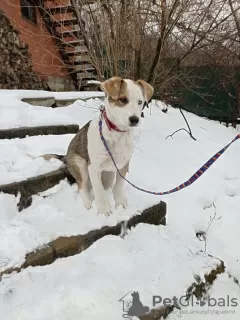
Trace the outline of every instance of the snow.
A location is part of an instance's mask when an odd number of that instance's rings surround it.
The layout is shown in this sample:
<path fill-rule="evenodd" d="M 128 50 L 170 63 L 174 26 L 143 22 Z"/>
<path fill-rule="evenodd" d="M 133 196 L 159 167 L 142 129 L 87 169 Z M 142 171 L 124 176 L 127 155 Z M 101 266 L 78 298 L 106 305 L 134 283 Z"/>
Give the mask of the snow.
<path fill-rule="evenodd" d="M 96 80 L 90 80 L 89 79 L 88 84 L 101 84 L 101 82 Z"/>
<path fill-rule="evenodd" d="M 76 98 L 81 99 L 85 99 L 97 97 L 101 96 L 105 97 L 103 92 L 95 91 L 87 92 L 89 91 L 79 92 L 52 92 L 40 90 L 37 91 L 33 90 L 1 90 L 1 98 L 12 98 L 18 100 L 20 100 L 24 98 L 38 98 L 49 97 L 53 97 L 56 99 L 74 99 Z"/>
<path fill-rule="evenodd" d="M 204 320 L 208 320 L 217 319 L 220 317 L 225 320 L 226 319 L 239 319 L 240 313 L 239 305 L 240 299 L 240 288 L 226 273 L 219 276 L 208 293 L 209 296 L 212 300 L 208 302 L 204 306 L 200 306 L 194 302 L 194 304 L 180 310 L 182 311 L 176 310 L 167 318 L 170 320 L 176 320 L 180 319 L 189 320 L 195 319 Z M 220 299 L 225 299 L 225 306 L 219 306 Z M 230 301 L 229 305 L 227 305 L 228 297 L 229 294 Z M 218 300 L 217 305 L 214 306 L 215 303 L 214 298 L 217 302 Z M 231 299 L 235 299 L 232 303 Z M 235 304 L 236 301 L 237 307 Z"/>
<path fill-rule="evenodd" d="M 197 254 L 196 249 L 199 244 L 192 245 L 193 253 L 189 255 L 190 247 L 188 243 L 179 243 L 179 239 L 166 228 L 162 227 L 138 225 L 128 236 L 126 240 L 116 236 L 108 236 L 98 241 L 97 245 L 92 246 L 86 251 L 80 255 L 56 261 L 53 265 L 44 267 L 31 268 L 2 281 L 0 289 L 0 309 L 4 320 L 15 319 L 19 316 L 24 320 L 41 319 L 70 319 L 81 318 L 86 320 L 99 319 L 121 319 L 122 313 L 121 304 L 118 300 L 130 291 L 141 291 L 141 298 L 147 306 L 152 307 L 152 294 L 164 295 L 166 297 L 183 296 L 186 283 L 190 285 L 194 276 L 200 270 L 207 273 L 219 262 L 211 259 L 206 255 Z M 174 259 L 178 260 L 178 264 L 172 265 Z M 133 275 L 133 270 L 137 270 L 137 274 Z M 177 282 L 172 283 L 174 276 Z M 181 277 L 177 277 L 181 269 Z M 149 261 L 153 262 L 149 266 Z M 13 305 L 18 307 L 13 309 Z M 36 297 L 33 292 L 37 293 Z"/>
<path fill-rule="evenodd" d="M 50 135 L 46 136 L 36 136 L 23 139 L 0 140 L 0 185 L 20 181 L 38 175 L 50 172 L 58 169 L 63 165 L 59 160 L 53 159 L 48 163 L 38 156 L 48 153 L 66 154 L 69 143 L 74 135 L 69 135 L 54 136 Z M 70 106 L 53 109 L 44 107 L 32 106 L 26 103 L 14 99 L 14 104 L 8 105 L 5 109 L 6 102 L 4 102 L 4 106 L 0 106 L 0 130 L 22 126 L 30 126 L 66 124 L 78 124 L 80 127 L 99 113 L 99 108 L 102 100 L 98 98 L 93 99 L 86 91 L 86 96 L 90 97 L 87 102 L 80 100 L 77 101 Z M 36 96 L 42 94 L 37 91 Z M 79 93 L 80 97 L 84 95 Z M 21 94 L 24 96 L 25 91 Z M 70 96 L 74 96 L 72 92 Z M 35 156 L 35 159 L 30 158 Z M 54 94 L 59 97 L 56 93 Z"/>
<path fill-rule="evenodd" d="M 44 91 L 22 90 L 1 90 L 0 119 L 0 130 L 21 127 L 31 127 L 49 125 L 65 125 L 77 123 L 82 120 L 81 119 L 69 116 L 62 110 L 66 108 L 49 108 L 41 106 L 33 106 L 22 101 L 23 98 L 34 98 L 53 97 L 57 99 L 90 99 L 90 104 L 93 97 L 100 97 L 104 94 L 100 92 L 61 92 L 56 93 Z M 77 100 L 72 106 L 75 108 L 79 108 L 87 104 L 81 100 Z"/>
<path fill-rule="evenodd" d="M 62 162 L 56 159 L 51 159 L 49 162 L 38 156 L 50 153 L 65 154 L 69 144 L 74 135 L 68 134 L 70 135 L 54 136 L 35 136 L 22 139 L 0 140 L 0 147 L 1 151 L 0 156 L 0 185 L 19 181 L 56 170 L 62 167 Z"/>
<path fill-rule="evenodd" d="M 20 213 L 16 210 L 18 199 L 10 195 L 0 194 L 0 271 L 10 267 L 20 266 L 24 260 L 25 254 L 59 237 L 86 233 L 91 230 L 100 228 L 105 225 L 113 225 L 162 200 L 167 201 L 167 227 L 139 225 L 124 238 L 109 236 L 100 240 L 84 252 L 74 257 L 59 260 L 50 266 L 30 268 L 18 274 L 5 277 L 0 284 L 0 309 L 3 320 L 52 319 L 122 319 L 122 311 L 119 299 L 130 290 L 139 291 L 143 303 L 150 307 L 153 294 L 168 297 L 182 295 L 193 280 L 194 273 L 203 276 L 204 271 L 209 270 L 217 261 L 200 252 L 201 250 L 224 261 L 229 273 L 240 280 L 239 244 L 240 240 L 239 226 L 240 190 L 240 142 L 236 141 L 226 152 L 202 177 L 189 187 L 174 194 L 162 197 L 143 194 L 127 185 L 126 190 L 130 206 L 125 210 L 119 207 L 109 218 L 98 214 L 95 205 L 90 211 L 85 210 L 75 184 L 71 186 L 65 181 L 40 195 L 33 196 L 33 205 Z M 134 155 L 131 161 L 128 179 L 140 187 L 154 191 L 165 191 L 173 188 L 185 181 L 214 154 L 233 139 L 238 132 L 232 128 L 227 128 L 216 122 L 205 120 L 185 111 L 185 113 L 197 142 L 193 140 L 183 131 L 167 139 L 165 137 L 186 124 L 178 110 L 171 108 L 165 114 L 153 102 L 151 106 L 151 115 L 147 110 L 141 127 L 135 133 L 136 142 Z M 57 159 L 48 162 L 36 157 L 43 153 L 55 153 L 64 154 L 72 135 L 42 136 L 0 141 L 0 184 L 21 180 L 34 175 L 54 170 L 63 165 Z M 97 114 L 101 99 L 93 98 L 85 102 L 78 99 L 72 106 L 55 109 L 56 118 L 52 115 L 48 118 L 48 108 L 39 107 L 40 120 L 58 121 L 62 119 L 82 125 Z M 240 287 L 224 274 L 215 282 L 210 295 L 230 294 L 238 298 L 240 303 Z M 15 112 L 25 108 L 19 100 L 25 93 L 14 91 L 15 98 L 10 98 L 9 92 L 3 91 L 0 96 L 5 105 L 15 99 Z M 0 128 L 11 126 L 17 122 L 6 113 L 4 125 L 0 121 Z M 170 317 L 195 320 L 197 315 L 175 313 Z M 206 243 L 195 237 L 198 231 L 206 232 Z M 225 318 L 239 319 L 239 306 L 234 315 L 225 315 Z M 27 125 L 23 117 L 17 125 Z M 37 123 L 37 118 L 33 116 L 31 122 Z M 114 202 L 109 192 L 109 197 L 114 207 Z"/>

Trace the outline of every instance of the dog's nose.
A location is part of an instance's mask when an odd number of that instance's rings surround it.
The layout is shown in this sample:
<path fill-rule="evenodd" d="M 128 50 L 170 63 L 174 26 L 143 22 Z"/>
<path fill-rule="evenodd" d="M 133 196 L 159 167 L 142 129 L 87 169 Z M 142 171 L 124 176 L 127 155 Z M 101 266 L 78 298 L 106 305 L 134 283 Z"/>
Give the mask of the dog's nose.
<path fill-rule="evenodd" d="M 129 116 L 130 125 L 133 126 L 137 125 L 139 121 L 139 118 L 136 116 L 131 116 L 130 118 Z"/>

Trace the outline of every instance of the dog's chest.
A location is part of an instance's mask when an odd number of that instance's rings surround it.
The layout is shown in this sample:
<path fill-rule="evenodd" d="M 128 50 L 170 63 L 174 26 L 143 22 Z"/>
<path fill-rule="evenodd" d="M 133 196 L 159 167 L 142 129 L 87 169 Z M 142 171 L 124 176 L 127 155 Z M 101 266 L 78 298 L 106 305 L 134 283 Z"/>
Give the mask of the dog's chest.
<path fill-rule="evenodd" d="M 129 161 L 132 155 L 134 142 L 133 139 L 133 134 L 130 132 L 122 133 L 111 131 L 106 127 L 103 130 L 103 135 L 109 149 L 119 170 L 125 167 Z M 114 164 L 103 143 L 100 137 L 98 130 L 98 123 L 94 123 L 90 128 L 89 135 L 88 148 L 90 159 L 92 166 L 102 170 L 109 171 L 116 171 Z"/>
<path fill-rule="evenodd" d="M 133 140 L 131 136 L 132 135 L 125 135 L 121 137 L 116 139 L 116 140 L 109 143 L 109 148 L 116 162 L 120 165 L 123 163 L 125 164 L 125 162 L 129 160 L 132 154 L 133 148 Z"/>
<path fill-rule="evenodd" d="M 111 141 L 111 140 L 107 142 L 110 151 L 119 170 L 120 169 L 121 169 L 126 166 L 126 165 L 129 161 L 132 155 L 133 151 L 133 140 L 131 135 L 126 134 Z M 104 160 L 102 164 L 103 170 L 110 171 L 115 171 L 116 169 L 112 160 L 106 150 L 104 146 L 103 145 L 104 149 L 104 155 L 103 153 Z"/>

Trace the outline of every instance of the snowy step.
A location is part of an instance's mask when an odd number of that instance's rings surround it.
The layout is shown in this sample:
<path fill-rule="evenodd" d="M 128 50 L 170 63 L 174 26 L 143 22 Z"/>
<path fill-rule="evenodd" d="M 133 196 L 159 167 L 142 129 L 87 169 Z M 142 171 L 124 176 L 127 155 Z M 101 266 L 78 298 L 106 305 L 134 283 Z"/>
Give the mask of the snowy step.
<path fill-rule="evenodd" d="M 166 203 L 160 201 L 160 203 L 152 207 L 146 209 L 140 214 L 135 215 L 126 221 L 122 221 L 113 226 L 105 226 L 97 230 L 92 230 L 85 234 L 67 237 L 61 237 L 45 245 L 44 249 L 39 249 L 27 254 L 24 263 L 20 267 L 12 269 L 12 268 L 6 270 L 0 271 L 0 280 L 3 275 L 16 271 L 18 272 L 30 266 L 41 266 L 53 263 L 56 260 L 60 258 L 76 255 L 83 251 L 84 251 L 97 241 L 102 238 L 110 235 L 119 236 L 122 234 L 124 225 L 124 232 L 126 232 L 137 226 L 138 224 L 143 223 L 154 225 L 166 225 Z M 62 170 L 62 175 L 66 174 Z"/>
<path fill-rule="evenodd" d="M 68 146 L 75 134 L 66 134 L 64 135 L 53 135 L 33 136 L 21 139 L 12 139 L 10 140 L 6 139 L 0 140 L 0 147 L 1 151 L 0 156 L 0 185 L 6 189 L 6 185 L 27 180 L 27 179 L 50 173 L 63 167 L 63 163 L 57 159 L 53 159 L 50 161 L 46 161 L 40 156 L 44 154 L 66 154 Z M 45 188 L 47 188 L 46 184 Z"/>
<path fill-rule="evenodd" d="M 199 303 L 199 299 L 203 298 L 216 279 L 216 276 L 224 272 L 223 262 L 218 259 L 201 252 L 193 251 L 190 244 L 185 244 L 165 227 L 144 224 L 140 224 L 130 230 L 124 238 L 108 234 L 96 242 L 81 254 L 63 259 L 57 259 L 53 264 L 51 258 L 51 248 L 46 252 L 45 261 L 51 264 L 44 267 L 28 268 L 21 272 L 5 276 L 0 283 L 0 290 L 4 293 L 0 295 L 0 307 L 4 319 L 16 318 L 15 314 L 22 314 L 26 309 L 24 320 L 34 319 L 34 314 L 41 314 L 42 319 L 55 319 L 57 315 L 64 314 L 66 319 L 79 318 L 90 320 L 95 319 L 103 319 L 108 320 L 125 318 L 135 316 L 142 320 L 157 320 L 164 310 L 163 299 L 169 306 L 166 315 L 177 307 L 184 312 L 183 304 Z M 79 239 L 73 236 L 71 249 L 76 252 Z M 29 256 L 28 264 L 35 267 L 35 262 L 39 257 Z M 58 240 L 57 251 L 65 246 Z M 142 303 L 142 308 L 137 308 L 135 299 Z M 45 307 L 51 300 L 51 308 Z M 19 271 L 19 268 L 8 272 Z M 65 252 L 60 250 L 63 257 Z M 83 241 L 83 249 L 85 245 Z"/>
<path fill-rule="evenodd" d="M 32 201 L 31 196 L 47 190 L 53 187 L 59 183 L 62 179 L 68 178 L 69 181 L 73 183 L 74 181 L 73 177 L 69 173 L 65 168 L 62 168 L 45 174 L 34 177 L 18 182 L 11 183 L 3 185 L 0 185 L 0 192 L 17 196 L 20 192 L 21 196 L 20 202 L 18 204 L 19 212 L 31 205 Z"/>
<path fill-rule="evenodd" d="M 63 114 L 57 110 L 56 106 L 56 101 L 52 99 L 47 99 L 46 105 L 43 101 L 42 105 L 44 104 L 46 106 L 41 106 L 41 104 L 34 98 L 29 98 L 28 103 L 26 103 L 19 101 L 16 105 L 12 104 L 7 105 L 1 107 L 0 130 L 16 128 L 23 127 L 32 127 L 52 125 L 65 125 L 74 124 L 77 122 L 72 117 L 66 114 Z M 11 112 L 11 117 L 8 116 Z"/>
<path fill-rule="evenodd" d="M 60 99 L 56 99 L 53 97 L 42 97 L 40 98 L 23 98 L 22 101 L 27 103 L 33 106 L 41 106 L 55 108 L 59 107 L 68 106 L 72 104 L 78 100 L 86 101 L 92 98 L 90 97 L 85 97 L 77 98 L 77 97 L 72 99 L 70 98 Z M 99 95 L 95 94 L 94 93 L 94 98 L 102 98 L 102 96 L 100 92 Z"/>
<path fill-rule="evenodd" d="M 28 103 L 32 105 L 39 106 L 52 107 L 55 103 L 55 98 L 53 97 L 34 97 L 30 98 L 23 98 L 21 101 Z"/>
<path fill-rule="evenodd" d="M 81 92 L 57 93 L 55 98 L 53 97 L 54 93 L 50 92 L 31 92 L 29 89 L 29 93 L 24 92 L 22 96 L 17 100 L 9 97 L 3 101 L 0 110 L 1 115 L 0 120 L 0 130 L 10 129 L 24 127 L 54 126 L 59 125 L 70 125 L 78 123 L 83 124 L 88 118 L 81 111 L 86 110 L 85 104 L 97 97 L 97 99 L 93 102 L 97 110 L 97 105 L 101 103 L 98 99 L 102 99 L 104 96 L 102 92 L 89 92 L 91 93 Z M 64 106 L 68 107 L 60 110 L 58 107 L 65 107 Z M 22 98 L 27 96 L 29 98 Z M 78 106 L 84 106 L 82 107 L 76 107 Z"/>
<path fill-rule="evenodd" d="M 24 138 L 28 136 L 52 135 L 56 135 L 69 134 L 77 133 L 80 127 L 76 124 L 71 124 L 69 125 L 59 125 L 45 126 L 25 127 L 8 129 L 2 130 L 0 128 L 0 139 L 7 139 Z"/>

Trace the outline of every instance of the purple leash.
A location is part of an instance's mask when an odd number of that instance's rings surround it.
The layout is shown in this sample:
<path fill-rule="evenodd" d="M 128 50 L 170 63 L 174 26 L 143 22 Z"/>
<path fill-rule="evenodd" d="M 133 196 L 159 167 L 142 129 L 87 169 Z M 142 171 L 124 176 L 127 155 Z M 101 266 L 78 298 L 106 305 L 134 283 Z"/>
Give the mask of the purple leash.
<path fill-rule="evenodd" d="M 123 176 L 118 168 L 105 139 L 102 132 L 102 117 L 100 117 L 99 124 L 99 129 L 100 137 L 108 153 L 111 158 L 118 173 L 123 179 L 133 187 L 138 190 L 143 191 L 143 192 L 155 195 L 160 195 L 160 196 L 169 194 L 174 193 L 183 189 L 189 186 L 202 176 L 212 165 L 230 146 L 232 144 L 239 139 L 240 139 L 240 134 L 239 134 L 228 144 L 222 149 L 218 152 L 212 157 L 198 170 L 185 182 L 175 188 L 168 191 L 160 192 L 155 192 L 143 189 L 135 185 Z"/>

